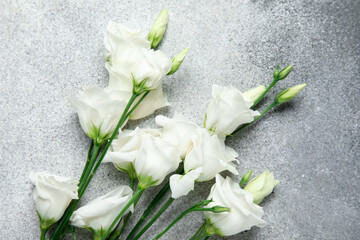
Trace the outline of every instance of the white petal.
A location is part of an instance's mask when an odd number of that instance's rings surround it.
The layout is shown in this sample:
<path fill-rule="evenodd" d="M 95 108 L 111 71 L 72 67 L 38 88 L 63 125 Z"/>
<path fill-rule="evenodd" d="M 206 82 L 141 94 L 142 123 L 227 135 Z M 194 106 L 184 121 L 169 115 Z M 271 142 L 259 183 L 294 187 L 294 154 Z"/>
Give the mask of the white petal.
<path fill-rule="evenodd" d="M 188 193 L 194 189 L 194 185 L 195 181 L 200 175 L 202 169 L 201 167 L 194 170 L 190 171 L 184 175 L 175 174 L 170 177 L 170 186 L 172 193 L 172 198 L 176 199 L 177 198 L 187 195 Z"/>

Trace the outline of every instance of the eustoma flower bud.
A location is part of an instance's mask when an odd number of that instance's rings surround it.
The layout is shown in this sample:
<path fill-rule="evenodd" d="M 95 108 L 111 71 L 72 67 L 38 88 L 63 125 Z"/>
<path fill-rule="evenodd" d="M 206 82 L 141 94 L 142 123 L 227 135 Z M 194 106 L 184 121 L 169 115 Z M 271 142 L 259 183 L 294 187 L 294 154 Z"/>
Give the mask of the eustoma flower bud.
<path fill-rule="evenodd" d="M 41 228 L 46 230 L 50 226 L 61 218 L 72 199 L 78 199 L 77 186 L 77 181 L 73 180 L 69 178 L 58 176 L 43 172 L 33 173 L 33 171 L 30 175 L 30 180 L 35 186 L 34 198 L 36 205 L 36 210 L 39 216 L 40 220 Z"/>
<path fill-rule="evenodd" d="M 293 65 L 288 65 L 288 66 L 281 70 L 278 74 L 278 80 L 282 80 L 286 78 L 289 75 L 293 68 Z"/>
<path fill-rule="evenodd" d="M 249 90 L 243 93 L 243 95 L 249 99 L 253 102 L 255 102 L 266 90 L 265 86 L 263 85 L 259 85 L 259 86 Z"/>
<path fill-rule="evenodd" d="M 104 195 L 99 197 L 92 201 L 88 203 L 74 212 L 71 218 L 72 225 L 90 230 L 94 235 L 94 239 L 100 239 L 106 231 L 107 231 L 117 215 L 123 208 L 131 198 L 133 192 L 130 187 L 126 186 L 122 186 Z M 126 212 L 133 211 L 133 206 L 131 206 Z"/>
<path fill-rule="evenodd" d="M 166 30 L 166 28 L 168 21 L 168 11 L 166 10 L 162 10 L 156 19 L 149 33 L 148 39 L 151 44 L 151 48 L 156 48 L 162 40 Z"/>
<path fill-rule="evenodd" d="M 289 101 L 297 95 L 301 90 L 305 88 L 307 84 L 300 84 L 282 91 L 276 96 L 275 101 L 275 102 L 279 104 L 284 103 Z"/>
<path fill-rule="evenodd" d="M 248 182 L 244 189 L 252 194 L 254 198 L 254 203 L 259 204 L 263 201 L 264 198 L 270 194 L 273 190 L 273 188 L 279 184 L 279 181 L 274 179 L 274 177 L 272 173 L 271 173 L 267 170 L 265 170 L 262 174 L 256 177 Z"/>
<path fill-rule="evenodd" d="M 266 225 L 265 221 L 261 219 L 264 214 L 262 208 L 254 203 L 252 195 L 248 192 L 240 188 L 239 184 L 233 181 L 228 177 L 224 180 L 220 175 L 216 175 L 216 182 L 212 188 L 208 199 L 214 200 L 205 207 L 210 208 L 217 205 L 230 208 L 230 212 L 212 213 L 214 212 L 204 212 L 207 222 L 205 229 L 208 235 L 217 234 L 221 236 L 230 236 L 249 229 L 253 226 L 262 227 Z"/>
<path fill-rule="evenodd" d="M 217 85 L 213 85 L 212 92 L 212 99 L 209 105 L 206 112 L 204 121 L 204 125 L 208 130 L 213 132 L 217 134 L 221 137 L 225 137 L 233 132 L 237 128 L 241 125 L 247 123 L 254 121 L 254 117 L 259 115 L 259 112 L 250 109 L 254 102 L 243 94 L 240 91 L 233 87 L 221 87 Z"/>
<path fill-rule="evenodd" d="M 188 52 L 189 48 L 186 48 L 172 59 L 172 66 L 170 72 L 166 75 L 170 75 L 173 74 L 178 70 L 185 58 Z"/>

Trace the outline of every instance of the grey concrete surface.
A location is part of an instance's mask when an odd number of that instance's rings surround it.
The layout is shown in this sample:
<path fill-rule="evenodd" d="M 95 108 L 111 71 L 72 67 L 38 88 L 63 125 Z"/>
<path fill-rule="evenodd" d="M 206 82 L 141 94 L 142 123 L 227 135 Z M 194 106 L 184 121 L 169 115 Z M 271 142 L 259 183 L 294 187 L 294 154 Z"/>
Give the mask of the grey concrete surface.
<path fill-rule="evenodd" d="M 165 80 L 164 87 L 172 106 L 155 112 L 171 116 L 177 110 L 200 125 L 206 105 L 210 98 L 211 84 L 233 85 L 243 90 L 270 82 L 275 64 L 294 64 L 294 70 L 287 80 L 279 83 L 262 104 L 263 109 L 281 89 L 305 82 L 309 85 L 295 100 L 273 111 L 255 125 L 227 142 L 240 153 L 239 171 L 243 174 L 251 167 L 257 174 L 267 168 L 282 182 L 263 204 L 267 226 L 261 229 L 254 228 L 245 233 L 226 238 L 250 240 L 261 239 L 360 239 L 360 161 L 359 128 L 360 110 L 359 106 L 360 16 L 360 1 L 308 0 L 248 0 L 214 1 L 210 0 L 188 1 L 113 1 L 49 1 L 1 0 L 0 5 L 0 137 L 0 190 L 0 239 L 39 239 L 38 221 L 32 198 L 33 188 L 28 178 L 29 171 L 45 170 L 58 174 L 75 177 L 80 175 L 90 140 L 83 134 L 73 110 L 66 101 L 66 97 L 75 94 L 88 85 L 106 86 L 108 78 L 103 59 L 103 36 L 109 20 L 114 20 L 135 28 L 149 29 L 158 12 L 165 7 L 169 10 L 170 19 L 167 33 L 160 49 L 172 56 L 187 46 L 192 48 L 180 71 Z M 142 239 L 151 239 L 185 208 L 206 197 L 213 183 L 202 183 L 187 197 L 178 200 Z M 82 204 L 128 181 L 109 164 L 102 166 L 82 200 Z M 201 213 L 189 215 L 172 229 L 163 239 L 188 239 L 203 222 Z M 159 188 L 147 191 L 141 201 L 131 225 Z M 129 123 L 128 128 L 138 126 L 154 126 L 154 115 L 145 119 Z M 90 239 L 91 235 L 85 230 L 77 230 L 78 239 Z"/>

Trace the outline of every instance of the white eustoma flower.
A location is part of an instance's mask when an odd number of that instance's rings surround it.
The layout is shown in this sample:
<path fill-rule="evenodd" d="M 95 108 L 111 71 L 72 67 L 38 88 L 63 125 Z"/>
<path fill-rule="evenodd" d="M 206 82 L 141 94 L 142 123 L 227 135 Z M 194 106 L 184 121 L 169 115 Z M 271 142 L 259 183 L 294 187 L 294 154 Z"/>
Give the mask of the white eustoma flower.
<path fill-rule="evenodd" d="M 121 186 L 108 193 L 93 200 L 77 210 L 73 213 L 70 220 L 72 225 L 83 228 L 86 228 L 95 234 L 95 239 L 101 239 L 102 235 L 106 232 L 119 213 L 121 211 L 131 198 L 133 192 L 130 187 L 126 186 Z M 133 206 L 131 206 L 125 214 L 133 210 Z M 119 223 L 121 220 L 119 218 Z"/>
<path fill-rule="evenodd" d="M 179 114 L 175 114 L 174 118 L 168 118 L 159 114 L 155 119 L 157 124 L 163 127 L 162 132 L 162 138 L 167 141 L 176 146 L 177 146 L 181 153 L 181 156 L 184 157 L 191 148 L 193 143 L 192 138 L 197 132 L 197 130 L 202 128 L 188 120 Z"/>
<path fill-rule="evenodd" d="M 213 132 L 217 134 L 221 137 L 225 137 L 229 135 L 241 125 L 247 123 L 254 121 L 254 117 L 259 115 L 259 112 L 251 110 L 250 108 L 253 104 L 253 101 L 244 95 L 237 89 L 233 87 L 222 87 L 217 85 L 213 85 L 212 92 L 212 99 L 210 103 L 207 108 L 204 121 L 204 125 L 208 130 Z"/>
<path fill-rule="evenodd" d="M 249 229 L 253 226 L 262 227 L 266 225 L 265 221 L 261 219 L 264 213 L 261 207 L 253 203 L 253 198 L 252 194 L 240 188 L 239 184 L 233 181 L 228 177 L 224 180 L 220 175 L 216 175 L 216 182 L 212 188 L 208 199 L 214 200 L 205 207 L 210 208 L 218 205 L 230 208 L 230 212 L 215 213 L 211 212 L 204 212 L 206 219 L 210 225 L 207 230 L 215 233 L 221 236 L 228 236 L 236 234 Z"/>
<path fill-rule="evenodd" d="M 110 62 L 114 55 L 115 57 L 130 48 L 141 48 L 150 49 L 150 42 L 146 38 L 146 34 L 140 30 L 134 30 L 127 27 L 121 24 L 110 21 L 107 28 L 104 40 L 105 52 L 105 57 Z"/>
<path fill-rule="evenodd" d="M 133 78 L 138 84 L 145 80 L 145 88 L 153 89 L 134 112 L 130 116 L 131 119 L 138 119 L 150 115 L 157 109 L 169 105 L 169 103 L 161 88 L 161 83 L 165 75 L 170 71 L 172 64 L 171 59 L 159 50 L 155 51 L 150 49 L 150 42 L 145 39 L 145 34 L 137 30 L 131 30 L 122 25 L 111 22 L 110 21 L 105 39 L 105 55 L 107 59 L 106 67 L 109 72 L 110 79 L 108 88 L 113 90 L 129 92 L 131 96 L 133 88 Z"/>
<path fill-rule="evenodd" d="M 168 174 L 176 170 L 181 160 L 179 151 L 175 146 L 160 138 L 161 133 L 157 130 L 152 130 L 136 129 L 133 131 L 120 134 L 117 140 L 115 140 L 110 151 L 104 159 L 104 162 L 113 162 L 118 169 L 130 173 L 135 172 L 140 182 L 145 188 L 160 184 Z"/>
<path fill-rule="evenodd" d="M 244 188 L 244 189 L 252 194 L 254 198 L 254 203 L 259 204 L 263 201 L 263 199 L 267 196 L 273 191 L 274 187 L 278 185 L 279 181 L 275 179 L 272 173 L 267 170 L 266 169 L 263 173 L 249 181 L 245 187 Z"/>
<path fill-rule="evenodd" d="M 128 173 L 131 177 L 135 173 L 134 162 L 141 148 L 143 143 L 143 139 L 144 135 L 149 134 L 155 137 L 161 137 L 161 132 L 156 129 L 143 129 L 137 128 L 134 130 L 125 130 L 119 133 L 117 139 L 114 139 L 109 150 L 108 151 L 103 160 L 103 162 L 110 162 L 114 163 L 115 167 L 121 171 Z"/>
<path fill-rule="evenodd" d="M 128 100 L 128 95 L 126 92 L 118 91 L 111 91 L 97 87 L 87 87 L 81 95 L 77 97 L 73 97 L 69 98 L 70 104 L 74 107 L 77 112 L 81 126 L 87 135 L 98 143 L 100 143 L 109 138 L 113 132 L 124 110 Z"/>
<path fill-rule="evenodd" d="M 150 90 L 155 89 L 160 86 L 163 79 L 171 69 L 172 64 L 171 59 L 159 50 L 155 51 L 151 49 L 139 48 L 130 48 L 125 51 L 121 51 L 119 54 L 112 56 L 111 62 L 108 62 L 106 66 L 110 74 L 110 81 L 109 85 L 118 88 L 120 88 L 119 84 L 126 81 L 132 87 L 133 80 L 138 84 L 144 82 L 145 88 Z M 124 88 L 127 86 L 123 86 Z"/>
<path fill-rule="evenodd" d="M 233 162 L 238 156 L 234 149 L 226 146 L 223 140 L 219 139 L 217 135 L 211 135 L 206 129 L 197 129 L 195 134 L 191 137 L 192 143 L 192 148 L 186 155 L 184 162 L 184 169 L 185 175 L 183 176 L 176 174 L 170 177 L 170 185 L 172 192 L 172 197 L 175 198 L 185 195 L 194 188 L 194 181 L 200 182 L 212 180 L 219 172 L 227 170 L 234 174 L 238 174 Z"/>
<path fill-rule="evenodd" d="M 48 225 L 47 227 L 53 223 L 57 222 L 61 218 L 72 199 L 78 199 L 78 190 L 77 181 L 71 179 L 66 177 L 58 176 L 44 172 L 39 172 L 35 173 L 30 173 L 30 178 L 31 182 L 35 185 L 34 198 L 36 205 L 36 210 L 43 224 Z"/>
<path fill-rule="evenodd" d="M 179 164 L 181 161 L 180 154 L 177 148 L 164 140 L 159 138 L 156 138 L 150 135 L 144 135 L 143 140 L 142 146 L 135 161 L 134 167 L 136 172 L 139 179 L 139 184 L 145 185 L 145 187 L 159 185 L 163 181 L 166 176 L 177 169 Z"/>

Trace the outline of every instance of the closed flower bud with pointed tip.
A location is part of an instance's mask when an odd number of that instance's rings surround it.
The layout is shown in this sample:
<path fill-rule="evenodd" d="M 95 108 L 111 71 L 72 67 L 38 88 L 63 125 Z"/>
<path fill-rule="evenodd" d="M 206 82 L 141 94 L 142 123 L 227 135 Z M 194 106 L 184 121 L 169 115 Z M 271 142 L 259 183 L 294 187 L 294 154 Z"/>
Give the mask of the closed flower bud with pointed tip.
<path fill-rule="evenodd" d="M 308 85 L 306 84 L 301 84 L 284 90 L 277 95 L 275 99 L 275 102 L 279 104 L 284 103 L 289 101 L 293 98 L 303 89 Z"/>
<path fill-rule="evenodd" d="M 211 208 L 212 210 L 212 212 L 217 213 L 226 212 L 230 212 L 231 210 L 231 209 L 226 207 L 220 206 L 215 206 Z"/>
<path fill-rule="evenodd" d="M 251 89 L 243 93 L 244 96 L 248 98 L 253 102 L 254 102 L 264 93 L 266 89 L 264 85 L 258 85 L 260 86 Z"/>
<path fill-rule="evenodd" d="M 286 78 L 289 75 L 293 68 L 293 65 L 288 65 L 288 66 L 281 70 L 278 75 L 278 80 L 282 80 Z"/>
<path fill-rule="evenodd" d="M 161 41 L 162 41 L 164 34 L 165 33 L 168 21 L 168 11 L 166 10 L 162 10 L 156 19 L 149 33 L 148 40 L 149 40 L 151 44 L 151 48 L 156 48 Z"/>
<path fill-rule="evenodd" d="M 177 55 L 172 59 L 172 66 L 170 72 L 166 75 L 170 75 L 176 72 L 177 71 L 184 60 L 189 50 L 189 48 L 185 48 L 184 50 Z"/>
<path fill-rule="evenodd" d="M 273 77 L 276 78 L 278 77 L 279 71 L 279 63 L 273 73 Z"/>
<path fill-rule="evenodd" d="M 264 172 L 250 181 L 249 182 L 244 188 L 244 189 L 252 194 L 254 198 L 254 200 L 253 200 L 255 204 L 260 204 L 266 196 L 268 196 L 273 190 L 273 188 L 279 184 L 279 181 L 274 179 L 274 177 L 272 173 L 271 173 L 267 170 L 264 171 Z"/>

